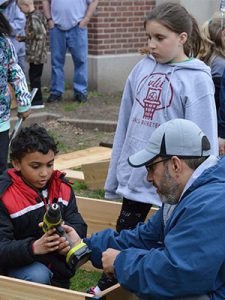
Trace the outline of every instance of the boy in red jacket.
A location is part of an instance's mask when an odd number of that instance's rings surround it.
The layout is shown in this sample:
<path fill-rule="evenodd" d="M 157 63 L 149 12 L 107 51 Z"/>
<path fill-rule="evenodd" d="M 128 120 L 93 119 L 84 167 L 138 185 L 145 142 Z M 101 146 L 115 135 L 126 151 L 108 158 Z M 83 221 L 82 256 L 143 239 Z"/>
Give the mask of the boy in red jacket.
<path fill-rule="evenodd" d="M 60 237 L 56 234 L 55 229 L 51 229 L 44 234 L 42 229 L 38 224 L 43 221 L 43 217 L 49 204 L 56 203 L 60 206 L 63 221 L 68 225 L 72 226 L 78 233 L 80 237 L 86 237 L 87 226 L 78 211 L 74 192 L 62 173 L 58 171 L 53 170 L 54 159 L 57 152 L 57 145 L 52 137 L 50 137 L 45 129 L 35 124 L 21 130 L 12 143 L 10 156 L 14 168 L 7 171 L 0 177 L 0 217 L 1 221 L 0 228 L 0 266 L 8 276 L 39 283 L 50 284 L 61 287 L 69 288 L 69 279 L 74 275 L 75 270 L 70 268 L 66 262 L 66 255 L 70 249 L 69 243 L 64 237 Z"/>

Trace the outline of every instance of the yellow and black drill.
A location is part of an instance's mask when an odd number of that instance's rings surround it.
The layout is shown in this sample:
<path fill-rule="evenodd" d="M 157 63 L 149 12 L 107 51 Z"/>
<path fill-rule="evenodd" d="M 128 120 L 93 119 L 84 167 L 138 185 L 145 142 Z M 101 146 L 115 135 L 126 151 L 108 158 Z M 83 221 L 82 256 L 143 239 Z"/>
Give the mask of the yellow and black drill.
<path fill-rule="evenodd" d="M 66 259 L 66 261 L 70 268 L 74 268 L 77 269 L 89 259 L 91 252 L 91 251 L 86 244 L 82 242 L 76 246 L 72 245 L 72 244 L 62 226 L 62 222 L 63 222 L 61 214 L 60 207 L 57 203 L 52 203 L 54 204 L 49 205 L 43 219 L 43 230 L 45 234 L 49 229 L 55 228 L 58 235 L 62 237 L 65 237 L 68 242 L 69 242 L 70 250 L 67 254 Z"/>

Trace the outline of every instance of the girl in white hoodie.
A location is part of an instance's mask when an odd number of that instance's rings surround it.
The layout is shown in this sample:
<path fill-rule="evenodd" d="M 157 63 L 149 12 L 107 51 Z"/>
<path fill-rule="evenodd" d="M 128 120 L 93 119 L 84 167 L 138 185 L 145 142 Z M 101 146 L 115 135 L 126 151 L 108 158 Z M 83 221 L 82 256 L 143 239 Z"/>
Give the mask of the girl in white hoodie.
<path fill-rule="evenodd" d="M 199 29 L 196 21 L 181 4 L 167 2 L 157 6 L 152 10 L 146 19 L 144 24 L 148 40 L 148 46 L 151 54 L 142 59 L 132 70 L 127 80 L 122 99 L 117 128 L 113 145 L 112 157 L 105 186 L 105 198 L 114 199 L 121 197 L 123 201 L 121 212 L 117 222 L 117 231 L 134 228 L 138 222 L 144 221 L 152 205 L 162 205 L 153 185 L 147 181 L 147 172 L 145 168 L 132 168 L 128 163 L 129 156 L 144 148 L 147 142 L 156 128 L 166 121 L 176 118 L 189 119 L 197 124 L 209 138 L 213 155 L 218 153 L 217 130 L 217 121 L 214 97 L 214 87 L 209 67 L 200 60 L 195 58 L 199 52 L 201 41 Z"/>

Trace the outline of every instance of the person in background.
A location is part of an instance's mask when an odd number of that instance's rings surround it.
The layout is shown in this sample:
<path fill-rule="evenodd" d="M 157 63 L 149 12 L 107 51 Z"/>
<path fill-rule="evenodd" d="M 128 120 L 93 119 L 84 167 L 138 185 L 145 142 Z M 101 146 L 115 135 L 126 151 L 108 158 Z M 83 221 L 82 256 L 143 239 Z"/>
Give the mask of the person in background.
<path fill-rule="evenodd" d="M 183 6 L 177 3 L 165 2 L 155 7 L 145 19 L 144 25 L 148 40 L 148 48 L 151 54 L 144 57 L 133 69 L 129 75 L 123 93 L 116 132 L 113 144 L 112 155 L 105 185 L 105 199 L 111 199 L 122 198 L 123 203 L 117 222 L 117 231 L 120 232 L 125 229 L 134 229 L 139 222 L 144 221 L 152 205 L 161 205 L 160 200 L 152 183 L 147 181 L 146 176 L 147 172 L 145 167 L 134 169 L 128 163 L 128 157 L 144 147 L 151 136 L 160 125 L 169 120 L 176 118 L 188 119 L 194 122 L 203 130 L 210 140 L 212 154 L 218 155 L 218 144 L 217 121 L 214 93 L 214 86 L 211 75 L 210 68 L 196 57 L 199 53 L 201 42 L 201 35 L 196 21 Z M 100 290 L 108 287 L 107 278 L 104 285 L 100 280 L 99 285 Z M 92 292 L 98 291 L 98 287 L 95 287 Z"/>
<path fill-rule="evenodd" d="M 19 35 L 25 35 L 25 30 L 24 32 L 26 20 L 24 13 L 22 13 L 17 5 L 16 0 L 9 0 L 5 1 L 3 0 L 1 7 L 0 5 L 0 10 L 9 22 L 12 29 L 10 36 L 10 38 L 16 50 L 16 52 L 18 59 L 18 63 L 22 69 L 25 74 L 26 68 L 26 58 L 25 43 L 23 42 L 21 43 L 17 41 L 16 36 Z"/>
<path fill-rule="evenodd" d="M 9 38 L 11 32 L 11 28 L 9 23 L 2 13 L 0 11 L 0 79 L 1 77 L 0 86 L 0 143 L 1 147 L 0 154 L 0 174 L 2 174 L 7 167 L 9 140 L 10 118 L 11 95 L 8 83 L 11 85 L 15 93 L 15 97 L 17 102 L 18 117 L 25 119 L 29 116 L 30 112 L 31 100 L 31 96 L 28 89 L 25 76 L 21 68 L 18 64 L 14 46 L 13 45 Z"/>
<path fill-rule="evenodd" d="M 37 109 L 44 108 L 43 98 L 41 88 L 41 78 L 43 70 L 44 63 L 47 62 L 47 49 L 46 44 L 47 40 L 47 25 L 46 20 L 44 16 L 41 11 L 35 10 L 34 4 L 33 0 L 18 0 L 17 4 L 21 10 L 26 16 L 25 36 L 16 36 L 17 40 L 21 42 L 25 42 L 26 46 L 26 59 L 29 64 L 29 75 L 30 85 L 31 89 L 38 88 L 38 90 L 32 102 L 32 108 Z"/>
<path fill-rule="evenodd" d="M 109 229 L 94 234 L 89 238 L 83 239 L 82 245 L 87 251 L 92 250 L 90 259 L 95 267 L 102 268 L 109 277 L 115 277 L 121 286 L 143 299 L 198 300 L 216 300 L 225 299 L 225 283 L 224 279 L 225 265 L 225 255 L 224 251 L 225 239 L 224 223 L 225 207 L 224 195 L 225 191 L 225 157 L 220 159 L 210 154 L 210 143 L 204 132 L 194 123 L 188 120 L 180 119 L 173 119 L 159 126 L 152 134 L 144 148 L 129 157 L 129 163 L 132 167 L 140 169 L 145 166 L 147 179 L 155 186 L 162 202 L 162 207 L 145 223 L 139 223 L 134 230 L 124 230 L 119 233 L 115 230 Z M 67 228 L 67 233 L 74 247 L 79 247 L 81 240 L 72 228 Z"/>
<path fill-rule="evenodd" d="M 64 238 L 56 234 L 55 228 L 51 229 L 44 233 L 41 227 L 39 226 L 49 205 L 56 202 L 60 208 L 63 221 L 74 228 L 83 239 L 86 235 L 87 227 L 77 208 L 76 199 L 72 188 L 65 178 L 65 174 L 53 169 L 55 155 L 58 152 L 56 143 L 43 127 L 34 124 L 31 126 L 22 128 L 15 138 L 12 142 L 10 156 L 14 168 L 7 170 L 0 178 L 0 266 L 5 272 L 7 276 L 29 281 L 52 285 L 64 288 L 69 288 L 71 278 L 75 272 L 66 262 L 66 255 L 70 249 L 68 241 Z"/>
<path fill-rule="evenodd" d="M 211 71 L 213 79 L 215 86 L 215 98 L 217 110 L 218 122 L 219 148 L 219 152 L 221 156 L 225 154 L 225 96 L 225 86 L 224 82 L 225 78 L 225 18 L 224 13 L 220 12 L 216 12 L 212 17 L 212 18 L 204 23 L 201 30 L 202 36 L 203 37 L 202 46 L 198 57 L 211 67 Z"/>
<path fill-rule="evenodd" d="M 50 95 L 47 101 L 49 103 L 53 103 L 62 99 L 62 95 L 64 91 L 65 82 L 64 77 L 64 68 L 66 52 L 68 48 L 73 58 L 74 68 L 73 86 L 74 94 L 74 100 L 82 103 L 87 101 L 88 68 L 88 43 L 87 26 L 98 4 L 98 0 L 43 0 L 43 7 L 45 16 L 46 16 L 50 32 L 51 64 L 52 67 Z"/>
<path fill-rule="evenodd" d="M 221 78 L 225 69 L 225 16 L 220 12 L 216 12 L 212 17 L 212 18 L 204 23 L 201 29 L 202 38 L 202 44 L 200 52 L 198 57 L 211 67 L 211 71 L 213 80 L 215 85 L 215 97 L 217 112 L 219 111 L 219 96 L 221 84 Z"/>

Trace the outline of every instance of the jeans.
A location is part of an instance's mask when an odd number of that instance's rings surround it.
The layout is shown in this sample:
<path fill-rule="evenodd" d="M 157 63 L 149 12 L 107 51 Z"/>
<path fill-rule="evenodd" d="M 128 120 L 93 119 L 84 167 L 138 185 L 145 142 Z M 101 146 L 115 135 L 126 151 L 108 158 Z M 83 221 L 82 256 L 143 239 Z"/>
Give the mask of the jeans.
<path fill-rule="evenodd" d="M 7 131 L 0 132 L 0 142 L 1 146 L 0 155 L 0 174 L 2 174 L 7 168 L 8 153 L 9 143 L 9 130 L 5 130 Z"/>
<path fill-rule="evenodd" d="M 87 95 L 88 69 L 88 41 L 87 28 L 80 28 L 78 25 L 69 30 L 65 31 L 59 29 L 56 24 L 56 26 L 50 30 L 50 38 L 51 60 L 52 67 L 51 82 L 51 94 L 60 95 L 64 92 L 65 81 L 64 76 L 64 67 L 67 49 L 69 50 L 72 56 L 73 61 L 74 65 L 74 70 L 73 83 L 74 95 L 81 94 Z"/>
<path fill-rule="evenodd" d="M 38 262 L 34 262 L 34 263 L 19 268 L 11 269 L 7 271 L 7 276 L 19 279 L 48 285 L 51 285 L 52 272 L 43 264 Z"/>

